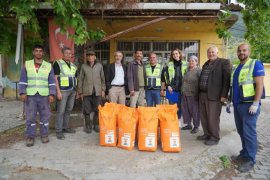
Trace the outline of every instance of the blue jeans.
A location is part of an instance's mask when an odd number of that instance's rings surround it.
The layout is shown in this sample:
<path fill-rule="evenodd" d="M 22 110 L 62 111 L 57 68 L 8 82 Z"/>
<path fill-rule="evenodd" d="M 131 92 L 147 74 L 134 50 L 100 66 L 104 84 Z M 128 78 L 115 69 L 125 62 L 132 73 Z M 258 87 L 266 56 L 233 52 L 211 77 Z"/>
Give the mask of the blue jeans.
<path fill-rule="evenodd" d="M 61 101 L 57 100 L 57 113 L 56 122 L 55 126 L 56 132 L 62 132 L 63 129 L 67 129 L 69 128 L 69 124 L 70 114 L 73 108 L 75 99 L 76 91 L 72 90 L 68 91 L 61 91 L 62 96 L 62 100 Z"/>
<path fill-rule="evenodd" d="M 151 106 L 149 107 L 156 106 L 158 104 L 160 104 L 161 100 L 160 93 L 160 89 L 157 89 L 153 90 L 146 90 L 146 98 L 147 106 Z"/>
<path fill-rule="evenodd" d="M 260 106 L 258 109 L 256 114 L 250 114 L 249 111 L 249 107 L 253 104 L 251 103 L 242 103 L 234 105 L 234 110 L 235 122 L 238 134 L 240 135 L 240 137 L 242 144 L 242 150 L 240 151 L 240 155 L 244 157 L 246 157 L 253 161 L 255 164 L 256 155 L 258 146 L 257 141 L 256 125 L 257 119 L 260 113 Z"/>

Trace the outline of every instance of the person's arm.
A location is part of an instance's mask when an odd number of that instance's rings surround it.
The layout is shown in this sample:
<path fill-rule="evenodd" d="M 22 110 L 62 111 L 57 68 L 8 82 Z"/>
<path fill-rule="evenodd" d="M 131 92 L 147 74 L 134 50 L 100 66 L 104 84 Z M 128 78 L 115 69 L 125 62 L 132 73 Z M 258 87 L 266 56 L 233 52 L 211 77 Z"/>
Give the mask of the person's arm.
<path fill-rule="evenodd" d="M 21 101 L 25 102 L 27 99 L 26 90 L 28 83 L 27 78 L 27 74 L 25 66 L 24 65 L 21 71 L 21 74 L 19 82 L 19 93 Z"/>
<path fill-rule="evenodd" d="M 108 65 L 104 68 L 105 79 L 106 89 L 105 94 L 108 94 L 108 89 L 109 91 L 111 83 L 110 80 L 110 67 L 111 65 L 110 64 Z"/>
<path fill-rule="evenodd" d="M 53 68 L 52 68 L 49 74 L 48 80 L 49 88 L 49 101 L 51 104 L 54 100 L 54 96 L 56 96 L 56 90 L 55 77 L 54 73 Z"/>
<path fill-rule="evenodd" d="M 231 69 L 231 65 L 229 60 L 228 59 L 224 59 L 222 60 L 221 60 L 223 64 L 222 65 L 222 88 L 221 92 L 220 99 L 221 102 L 225 102 L 227 100 L 230 84 Z"/>
<path fill-rule="evenodd" d="M 105 78 L 102 64 L 101 66 L 101 70 L 100 73 L 101 81 L 102 89 L 101 96 L 104 97 L 105 97 L 106 86 L 105 82 Z"/>
<path fill-rule="evenodd" d="M 133 96 L 134 96 L 135 92 L 134 89 L 133 74 L 132 67 L 132 63 L 131 61 L 128 65 L 127 70 L 127 76 L 128 84 L 128 88 L 130 92 L 130 95 Z"/>
<path fill-rule="evenodd" d="M 62 95 L 60 89 L 60 85 L 58 79 L 58 78 L 60 74 L 60 69 L 59 64 L 55 61 L 53 65 L 53 68 L 55 76 L 56 91 L 56 96 L 58 100 L 62 100 Z"/>
<path fill-rule="evenodd" d="M 85 76 L 84 72 L 83 68 L 84 70 L 84 65 L 82 65 L 80 71 L 78 83 L 78 89 L 79 95 L 82 95 L 83 93 L 82 89 L 83 83 Z"/>

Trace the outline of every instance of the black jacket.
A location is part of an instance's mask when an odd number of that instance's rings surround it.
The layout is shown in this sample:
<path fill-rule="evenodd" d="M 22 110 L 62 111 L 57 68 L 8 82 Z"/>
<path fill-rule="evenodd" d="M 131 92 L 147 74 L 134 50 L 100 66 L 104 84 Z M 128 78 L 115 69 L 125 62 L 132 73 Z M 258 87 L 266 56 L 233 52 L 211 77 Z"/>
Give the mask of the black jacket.
<path fill-rule="evenodd" d="M 106 66 L 105 74 L 106 90 L 106 94 L 108 94 L 109 90 L 111 87 L 111 83 L 115 76 L 115 63 L 112 63 Z M 126 64 L 122 64 L 122 65 L 124 72 L 124 83 L 126 94 L 129 94 L 128 90 L 127 75 L 127 66 Z"/>
<path fill-rule="evenodd" d="M 228 93 L 230 84 L 231 66 L 229 59 L 217 58 L 214 63 L 212 68 L 210 71 L 208 78 L 208 87 L 207 89 L 208 99 L 214 101 L 219 101 L 220 99 L 220 97 L 228 97 Z M 208 61 L 203 65 L 202 70 L 203 71 L 205 67 L 209 61 Z"/>

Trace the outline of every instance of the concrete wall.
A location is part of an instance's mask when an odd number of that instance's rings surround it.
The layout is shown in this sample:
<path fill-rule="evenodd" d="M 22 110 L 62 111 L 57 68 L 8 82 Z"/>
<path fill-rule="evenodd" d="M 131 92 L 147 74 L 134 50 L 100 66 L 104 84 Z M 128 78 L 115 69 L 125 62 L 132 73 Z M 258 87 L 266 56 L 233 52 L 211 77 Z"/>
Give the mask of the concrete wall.
<path fill-rule="evenodd" d="M 2 68 L 3 74 L 2 81 L 4 88 L 4 97 L 12 97 L 12 98 L 16 97 L 16 83 L 14 82 L 18 82 L 20 77 L 21 64 L 20 63 L 16 64 L 14 59 L 15 59 L 14 57 L 10 57 L 2 56 Z"/>
<path fill-rule="evenodd" d="M 200 65 L 204 64 L 207 59 L 206 52 L 207 48 L 212 45 L 216 45 L 219 49 L 219 53 L 220 57 L 224 57 L 224 50 L 222 40 L 218 38 L 215 32 L 215 21 L 211 20 L 179 20 L 176 19 L 172 20 L 164 20 L 156 23 L 128 33 L 122 35 L 110 40 L 110 60 L 113 61 L 113 53 L 116 49 L 118 39 L 119 40 L 142 41 L 174 41 L 193 40 L 200 41 L 200 48 L 199 53 Z M 89 19 L 88 26 L 91 28 L 101 27 L 107 34 L 107 36 L 120 32 L 124 30 L 149 21 L 152 19 L 142 20 L 137 20 L 133 19 L 125 20 L 109 20 L 93 19 Z"/>

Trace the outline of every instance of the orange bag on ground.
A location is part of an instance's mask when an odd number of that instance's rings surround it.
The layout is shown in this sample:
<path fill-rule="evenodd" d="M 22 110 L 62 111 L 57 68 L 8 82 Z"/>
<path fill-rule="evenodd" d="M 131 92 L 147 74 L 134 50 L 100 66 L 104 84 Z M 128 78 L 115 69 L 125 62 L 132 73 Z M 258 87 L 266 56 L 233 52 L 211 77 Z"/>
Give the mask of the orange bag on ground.
<path fill-rule="evenodd" d="M 124 149 L 129 150 L 133 150 L 135 142 L 136 130 L 136 125 L 138 120 L 138 116 L 136 108 L 124 107 L 118 112 L 117 118 L 118 126 L 119 133 L 118 131 L 118 141 L 117 146 Z"/>
<path fill-rule="evenodd" d="M 117 134 L 116 130 L 117 124 L 117 112 L 124 106 L 114 103 L 105 103 L 105 104 L 102 108 L 102 106 L 97 107 L 99 108 L 99 118 L 100 136 L 100 145 L 105 146 L 116 146 L 117 140 Z"/>
<path fill-rule="evenodd" d="M 138 107 L 139 120 L 138 131 L 139 136 L 138 141 L 138 146 L 139 150 L 150 151 L 156 151 L 157 147 L 157 138 L 158 118 L 158 112 L 156 107 Z"/>
<path fill-rule="evenodd" d="M 177 114 L 177 105 L 175 104 L 173 105 L 157 105 L 158 111 L 158 117 L 160 121 L 161 142 L 162 150 L 165 152 L 180 152 L 181 150 L 180 135 L 179 124 Z"/>

